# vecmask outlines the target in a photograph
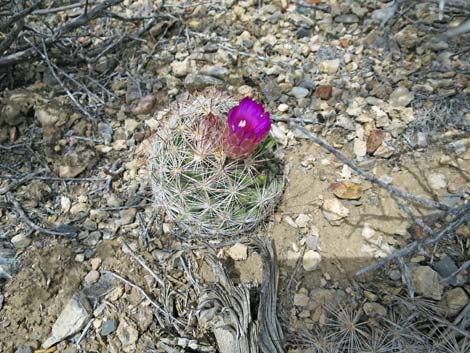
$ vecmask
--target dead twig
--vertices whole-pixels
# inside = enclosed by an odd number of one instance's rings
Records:
[[[414,252],[416,249],[434,244],[440,241],[442,238],[456,230],[462,224],[470,219],[470,202],[459,208],[455,216],[453,221],[451,222],[444,228],[433,234],[434,235],[419,241],[415,241],[407,245],[399,251],[395,252],[384,258],[362,269],[355,274],[357,275],[361,275],[373,270],[377,269],[394,260],[408,255]]]
[[[124,251],[127,253],[139,263],[153,278],[157,281],[160,286],[164,288],[165,284],[163,280],[152,270],[140,256],[136,255],[125,241],[123,241],[124,247]]]
[[[31,228],[35,231],[46,234],[56,236],[73,236],[77,232],[52,230],[44,228],[36,224],[32,221],[29,218],[19,203],[11,193],[7,191],[6,195],[7,201],[10,202],[13,207],[19,216],[23,221],[25,223]]]
[[[44,45],[48,47],[59,40],[64,34],[83,26],[89,22],[99,17],[105,10],[124,1],[122,0],[105,0],[87,12],[61,26],[49,37],[44,40]],[[38,56],[40,52],[39,53],[35,47],[31,47],[0,57],[0,67],[15,64]]]
[[[14,181],[8,185],[2,188],[0,188],[0,195],[3,195],[11,191],[24,183],[39,174],[43,173],[46,169],[42,169],[26,175]]]
[[[450,280],[455,277],[455,276],[461,272],[462,272],[470,268],[470,260],[464,262],[460,267],[447,277],[441,280],[441,282],[446,282]]]
[[[125,284],[126,284],[140,292],[149,302],[157,311],[168,319],[170,319],[176,323],[180,324],[181,325],[185,325],[181,321],[177,319],[172,315],[168,312],[166,311],[145,292],[142,288],[119,275],[111,271],[107,270],[103,270],[102,273],[106,273],[111,275]],[[166,328],[163,324],[162,328]]]
[[[290,125],[304,133],[307,137],[319,145],[326,150],[331,153],[343,163],[347,165],[365,179],[387,190],[387,191],[400,197],[425,206],[428,207],[435,208],[452,213],[456,212],[453,209],[446,205],[436,201],[417,196],[401,190],[382,181],[358,167],[356,164],[348,159],[332,146],[317,137],[304,127],[295,123],[291,122]]]
[[[312,119],[308,118],[303,118],[299,117],[289,118],[280,117],[275,115],[271,115],[270,118],[271,120],[275,121],[288,122],[286,123],[299,122],[309,124],[316,124],[320,125],[320,124],[317,119],[313,118]]]

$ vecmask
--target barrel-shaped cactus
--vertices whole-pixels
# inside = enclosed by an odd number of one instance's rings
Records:
[[[223,92],[211,90],[196,94],[187,94],[170,107],[164,124],[150,143],[148,157],[151,183],[156,203],[165,210],[167,214],[189,236],[207,237],[213,239],[236,236],[251,231],[263,221],[273,210],[283,190],[284,180],[282,163],[273,155],[274,141],[268,137],[261,142],[259,136],[268,134],[269,126],[262,126],[247,120],[236,110],[238,101]],[[246,104],[251,113],[264,113],[263,109],[252,105],[258,103],[246,98],[239,105]],[[251,123],[258,134],[251,135],[250,131],[240,132],[240,128],[251,127]],[[226,124],[230,110],[232,118],[233,127]]]

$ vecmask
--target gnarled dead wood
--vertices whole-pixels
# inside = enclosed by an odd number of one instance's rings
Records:
[[[277,315],[278,268],[275,261],[274,252],[270,240],[266,237],[254,239],[250,245],[261,254],[263,262],[263,281],[260,293],[257,320],[254,320],[251,311],[252,301],[251,303],[250,289],[245,285],[235,286],[219,262],[213,255],[206,258],[212,269],[218,282],[203,289],[198,307],[200,322],[208,323],[216,338],[218,348],[221,353],[284,353],[283,344],[284,336]]]

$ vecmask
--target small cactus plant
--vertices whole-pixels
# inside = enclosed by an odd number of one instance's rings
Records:
[[[259,104],[249,98],[242,100],[239,106],[234,98],[220,91],[207,90],[201,93],[193,95],[188,94],[170,107],[165,124],[150,143],[149,150],[149,163],[151,184],[157,205],[163,208],[171,219],[190,236],[199,236],[213,239],[236,236],[250,231],[260,224],[273,210],[282,192],[284,184],[283,167],[279,160],[275,158],[273,153],[274,141],[269,138],[262,140],[268,133],[270,124],[269,116]],[[240,108],[249,108],[248,113],[256,113],[261,122],[250,120],[249,116],[245,119]]]

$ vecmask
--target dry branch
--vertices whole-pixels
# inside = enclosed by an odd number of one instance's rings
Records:
[[[407,245],[399,251],[395,252],[384,258],[362,269],[355,274],[357,275],[361,275],[373,270],[377,269],[394,260],[411,254],[418,249],[424,247],[435,244],[440,241],[446,236],[453,232],[464,223],[470,221],[470,202],[459,208],[452,222],[442,229],[436,232],[431,236],[422,240],[413,242]]]
[[[266,236],[260,239],[256,238],[249,243],[261,255],[263,263],[263,281],[260,293],[258,312],[256,321],[251,312],[251,301],[248,287],[244,285],[235,286],[215,256],[208,256],[206,259],[211,266],[218,282],[203,289],[199,304],[199,312],[202,319],[210,320],[210,324],[216,338],[219,351],[223,353],[284,353],[283,345],[284,337],[277,315],[278,268],[276,263],[272,246],[270,241]]]
[[[77,233],[73,231],[64,231],[47,229],[40,226],[36,224],[32,221],[30,219],[25,212],[20,204],[10,192],[7,192],[6,195],[7,201],[9,201],[23,222],[27,224],[31,228],[35,231],[46,234],[54,236],[72,236]]]
[[[83,26],[89,22],[103,15],[104,15],[105,10],[122,2],[124,0],[105,0],[105,1],[97,5],[87,12],[68,22],[61,26],[50,36],[44,40],[44,45],[48,47],[57,42],[63,35]],[[37,57],[39,54],[34,47],[30,46],[28,48],[0,57],[0,67],[7,66],[25,61],[26,60]],[[15,15],[14,17],[19,15]]]
[[[405,213],[430,236],[422,240],[417,240],[407,245],[403,248],[376,262],[364,268],[355,274],[360,275],[379,268],[392,261],[397,260],[405,274],[406,283],[410,294],[413,295],[414,291],[411,281],[408,274],[408,270],[403,258],[424,247],[435,244],[454,231],[461,225],[466,222],[470,221],[470,202],[459,207],[453,208],[438,202],[424,198],[405,192],[383,182],[372,175],[364,171],[334,148],[324,141],[317,137],[304,127],[294,123],[289,124],[301,131],[310,139],[326,150],[334,155],[341,161],[367,180],[387,190]],[[429,207],[439,209],[455,216],[453,220],[442,229],[433,232],[422,220],[415,216],[407,206],[395,198],[394,196]]]
[[[342,162],[367,180],[389,191],[390,193],[400,197],[422,205],[428,207],[434,208],[449,212],[454,212],[450,207],[444,204],[409,193],[401,190],[382,181],[358,167],[356,164],[348,159],[333,147],[324,141],[317,137],[304,127],[292,122],[291,121],[290,125],[301,131],[310,139],[332,154]]]

